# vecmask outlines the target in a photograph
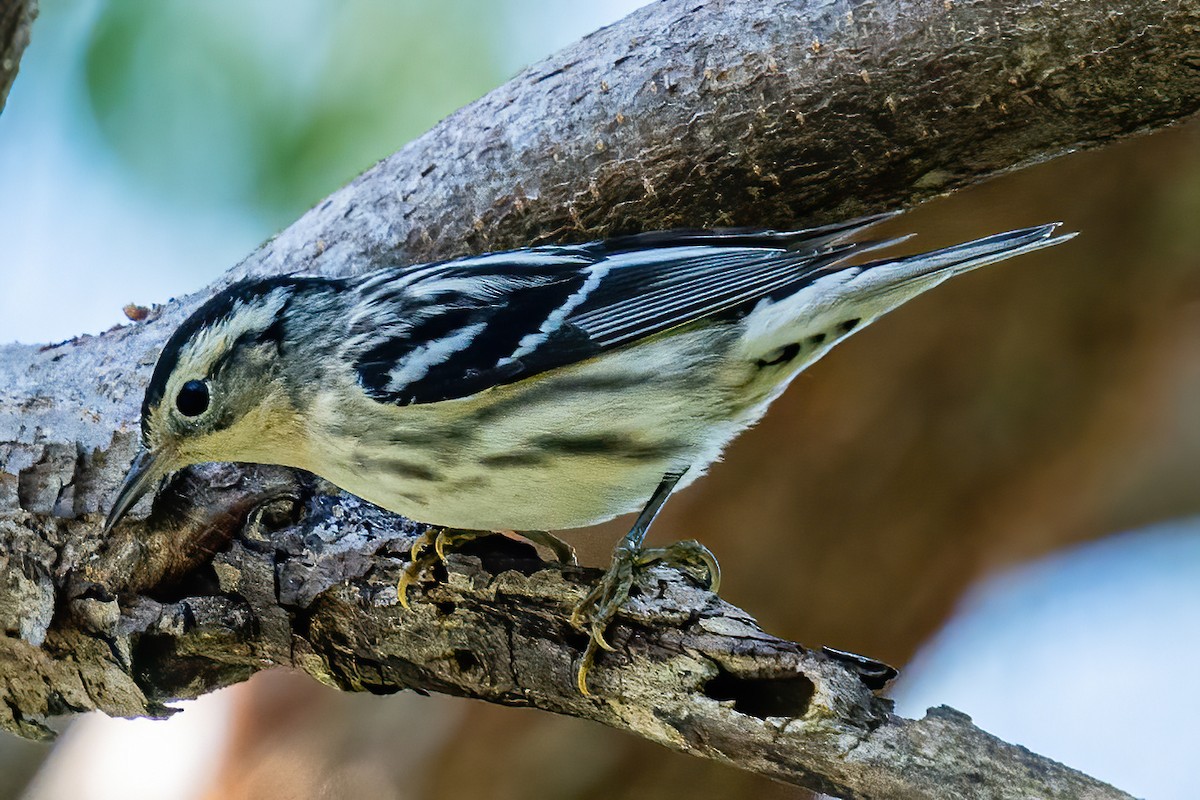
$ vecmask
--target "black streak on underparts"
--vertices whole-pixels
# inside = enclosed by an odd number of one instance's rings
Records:
[[[771,360],[761,359],[757,360],[757,367],[762,368],[772,366],[787,364],[799,354],[801,347],[798,343],[790,343],[780,349],[779,354]]]

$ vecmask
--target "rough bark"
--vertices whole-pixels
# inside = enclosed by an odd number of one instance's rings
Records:
[[[16,77],[21,57],[30,39],[30,30],[37,13],[37,0],[0,0],[0,112],[4,108],[9,91]]]
[[[912,203],[1018,165],[1169,123],[1200,108],[1200,76],[1193,45],[1200,3],[757,3],[697,5],[667,2],[645,9],[530,70],[450,119],[335,194],[233,271],[230,276],[300,270],[342,275],[390,263],[519,244],[673,225],[812,223]],[[0,350],[0,621],[4,623],[6,726],[31,736],[41,732],[47,715],[97,706],[112,713],[142,713],[148,704],[229,684],[270,663],[294,664],[345,686],[384,691],[413,685],[459,692],[444,651],[398,651],[381,667],[375,634],[420,621],[401,617],[384,591],[353,583],[295,603],[282,572],[305,564],[305,551],[286,542],[319,534],[331,539],[331,552],[365,576],[394,572],[395,555],[364,551],[316,514],[282,540],[241,523],[263,504],[292,507],[308,491],[292,477],[267,470],[219,469],[181,475],[147,521],[129,523],[109,542],[98,541],[98,519],[133,451],[139,397],[161,341],[200,297],[166,306],[144,324],[45,348],[12,346]],[[613,721],[681,747],[654,716],[602,700],[600,712],[564,696],[532,704]],[[879,797],[861,775],[803,773],[801,783]],[[630,663],[662,657],[653,629],[624,633]],[[529,595],[564,606],[574,594],[535,575]],[[503,594],[487,620],[507,631],[523,620]],[[476,692],[505,703],[514,695],[484,687]],[[703,738],[693,751],[731,754]],[[342,590],[369,601],[363,609],[339,598]],[[279,564],[245,554],[278,552]],[[228,555],[211,567],[212,552],[231,547]],[[316,568],[309,584],[324,588]]]
[[[889,676],[886,667],[796,645],[764,633],[753,619],[670,569],[651,573],[611,639],[618,652],[602,658],[591,675],[592,697],[575,689],[575,670],[584,638],[568,623],[572,608],[599,574],[596,570],[548,566],[527,546],[496,536],[450,556],[445,572],[422,588],[409,611],[396,603],[396,584],[417,527],[352,498],[327,496],[282,471],[263,469],[241,477],[240,487],[208,497],[217,519],[229,512],[224,503],[246,489],[281,498],[251,520],[232,542],[223,544],[205,575],[193,575],[186,599],[138,597],[130,602],[84,600],[92,631],[103,630],[117,661],[131,665],[151,704],[206,691],[216,675],[224,683],[242,679],[266,663],[291,663],[339,689],[388,693],[408,687],[585,717],[680,750],[843,798],[1116,798],[1129,796],[1071,769],[985,734],[953,708],[933,709],[919,722],[900,718],[873,691]],[[229,467],[209,467],[189,478],[206,487],[227,484],[234,474]],[[109,584],[128,568],[124,559],[93,565],[88,577]],[[185,522],[182,533],[190,536],[212,528],[212,518]]]

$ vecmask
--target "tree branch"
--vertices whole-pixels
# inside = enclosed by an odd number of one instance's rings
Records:
[[[9,91],[16,77],[22,55],[29,42],[32,24],[37,15],[37,0],[0,0],[0,112],[4,108]]]
[[[580,645],[561,618],[593,573],[533,571],[528,556],[504,556],[523,573],[455,558],[450,581],[405,615],[388,592],[404,552],[402,522],[323,493],[283,470],[225,467],[186,471],[161,495],[151,515],[100,541],[99,521],[134,450],[140,396],[161,342],[203,296],[160,307],[148,322],[52,346],[0,347],[0,627],[5,654],[0,723],[27,736],[44,733],[46,716],[95,707],[117,714],[142,714],[164,700],[225,686],[271,664],[293,664],[341,687],[381,691],[415,686],[587,716],[690,752],[722,759],[803,785],[861,797],[945,796],[947,786],[963,786],[963,796],[1024,796],[1033,778],[1044,796],[1121,796],[1069,771],[992,739],[947,711],[914,723],[890,716],[847,665],[761,634],[747,615],[658,572],[661,590],[643,598],[616,634],[621,653],[599,662],[595,700],[580,699],[565,680]],[[658,3],[588,37],[459,112],[322,203],[230,272],[228,278],[291,271],[346,275],[394,263],[523,244],[671,226],[811,224],[908,204],[1074,148],[1094,146],[1184,118],[1200,107],[1200,70],[1194,45],[1200,0],[1080,3],[770,1],[704,4]],[[293,526],[264,524],[280,514],[300,514]],[[966,785],[983,773],[989,793]],[[732,710],[710,694],[731,694]]]
[[[446,573],[414,594],[411,612],[396,603],[396,585],[417,528],[352,497],[329,497],[297,482],[281,493],[290,476],[283,470],[257,470],[253,490],[288,498],[257,517],[214,558],[209,593],[170,602],[141,597],[123,608],[115,601],[91,604],[93,630],[114,619],[107,632],[122,660],[133,663],[151,702],[194,696],[218,681],[238,681],[266,663],[292,663],[333,687],[387,693],[409,687],[588,718],[676,749],[841,797],[898,798],[1125,798],[1129,796],[1073,770],[983,733],[961,712],[939,707],[918,722],[893,716],[890,703],[871,692],[889,675],[876,664],[855,662],[832,651],[815,651],[765,634],[751,616],[698,587],[675,570],[655,569],[612,633],[617,652],[601,658],[592,674],[593,697],[581,696],[575,687],[575,668],[586,638],[569,625],[570,611],[600,574],[597,570],[545,565],[529,546],[494,536],[449,557]],[[211,467],[187,478],[202,486],[220,485],[228,467]],[[211,521],[193,519],[178,532],[195,534],[211,528]],[[91,578],[111,579],[94,567]]]

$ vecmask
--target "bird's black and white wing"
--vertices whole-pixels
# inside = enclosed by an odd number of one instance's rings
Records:
[[[601,352],[702,318],[733,311],[770,294],[789,291],[809,273],[845,257],[862,246],[835,243],[882,218],[873,217],[827,227],[794,232],[687,231],[633,235],[578,246],[540,247],[378,272],[364,279],[358,288],[359,298],[346,347],[361,386],[375,400],[403,405],[456,399],[594,356]]]
[[[691,322],[745,314],[765,298],[787,297],[847,260],[880,244],[838,242],[882,218],[872,217],[823,228],[792,232],[690,231],[629,236],[576,246],[534,248],[374,273],[363,280],[347,346],[360,385],[375,400],[402,405],[458,399],[580,361]]]

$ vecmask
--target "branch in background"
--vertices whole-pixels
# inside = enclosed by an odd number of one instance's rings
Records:
[[[0,111],[3,110],[9,92],[18,72],[20,60],[29,42],[31,26],[37,15],[37,0],[0,0]]]
[[[769,0],[701,5],[665,2],[644,9],[542,63],[447,120],[325,201],[230,273],[229,278],[296,270],[341,275],[408,260],[646,228],[740,224],[812,224],[913,203],[1013,167],[1168,124],[1200,109],[1200,70],[1193,67],[1200,2],[927,3]],[[125,525],[109,543],[99,540],[99,520],[133,452],[140,395],[162,340],[203,297],[192,297],[162,308],[146,323],[49,347],[0,347],[0,608],[5,656],[0,725],[36,736],[48,715],[92,708],[133,715],[174,694],[193,694],[230,684],[270,664],[293,664],[345,686],[386,692],[407,685],[454,692],[448,661],[396,658],[386,669],[371,664],[372,638],[392,626],[415,625],[435,610],[422,605],[411,619],[400,617],[392,596],[376,592],[362,608],[346,602],[337,586],[301,605],[274,591],[269,558],[209,566],[222,546],[284,553],[279,569],[311,570],[290,541],[316,535],[368,574],[394,574],[395,555],[364,550],[321,514],[304,520],[283,540],[242,523],[306,495],[295,477],[272,470],[228,468],[183,474],[147,520]],[[542,706],[631,728],[682,748],[673,728],[640,706],[569,703],[550,694]],[[863,741],[887,743],[898,755],[917,745],[894,732],[952,725],[944,715],[922,723],[885,722]],[[555,610],[567,606],[578,593],[543,571],[530,579],[528,593]],[[543,624],[546,616],[519,616],[520,606],[483,596],[496,631]],[[804,763],[807,785],[848,787],[864,796],[885,797],[816,761]],[[631,661],[670,654],[641,650],[654,640],[648,628],[623,637]],[[738,754],[701,737],[687,746],[734,760]],[[721,663],[697,648],[697,676]],[[843,743],[841,762],[876,751]],[[771,669],[797,670],[794,654]],[[502,703],[527,695],[489,694]],[[248,586],[266,594],[251,603]],[[836,723],[863,730],[852,718]]]

